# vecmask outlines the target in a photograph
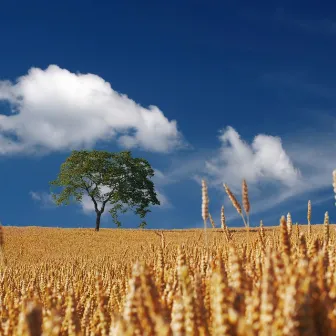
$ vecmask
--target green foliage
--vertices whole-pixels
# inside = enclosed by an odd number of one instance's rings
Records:
[[[84,193],[88,194],[92,201],[98,218],[104,212],[106,204],[111,204],[112,208],[109,211],[115,224],[120,228],[121,224],[118,218],[118,211],[124,214],[127,210],[131,209],[143,219],[150,210],[148,208],[150,204],[159,205],[160,203],[154,190],[154,185],[150,178],[154,175],[154,171],[146,159],[132,157],[130,151],[125,151],[118,153],[112,153],[104,151],[92,150],[94,151],[83,150],[81,151],[73,151],[72,153],[61,166],[58,178],[50,183],[51,189],[55,187],[62,187],[64,188],[59,195],[52,193],[53,199],[57,205],[68,205],[72,202],[81,202]],[[146,226],[146,221],[141,221],[140,227]]]

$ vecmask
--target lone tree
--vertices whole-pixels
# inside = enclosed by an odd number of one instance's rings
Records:
[[[101,216],[105,209],[106,203],[112,205],[109,211],[115,224],[120,228],[121,224],[117,216],[118,211],[125,213],[128,209],[132,209],[138,215],[143,219],[150,210],[148,208],[150,204],[157,205],[161,205],[154,190],[154,184],[149,178],[154,176],[154,171],[146,159],[132,157],[130,151],[125,151],[118,153],[112,153],[104,151],[92,150],[94,151],[83,150],[81,151],[73,151],[72,153],[61,166],[58,178],[50,183],[51,187],[65,187],[59,195],[52,193],[53,199],[57,205],[65,204],[69,205],[70,201],[81,202],[84,194],[87,194],[92,200],[96,214],[96,226],[95,230],[99,232]],[[139,227],[146,227],[146,222],[142,221]]]

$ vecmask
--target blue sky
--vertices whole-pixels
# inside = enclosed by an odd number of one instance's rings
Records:
[[[317,6],[315,2],[305,2],[304,7],[293,1],[249,1],[215,1],[210,5],[205,1],[153,1],[140,5],[138,1],[60,1],[53,3],[42,1],[8,1],[1,5],[0,30],[2,34],[0,72],[0,128],[1,220],[4,225],[27,226],[94,227],[95,216],[86,200],[80,205],[56,207],[51,203],[49,181],[55,179],[61,165],[73,149],[90,148],[113,151],[130,149],[135,157],[145,157],[157,172],[154,181],[162,205],[154,207],[147,217],[148,228],[181,228],[202,227],[200,179],[205,178],[209,185],[210,211],[218,225],[221,204],[225,206],[229,227],[242,225],[226,196],[221,183],[227,183],[240,199],[241,179],[247,178],[251,200],[251,226],[258,225],[261,218],[265,225],[277,225],[281,215],[291,212],[294,222],[306,222],[307,200],[312,201],[314,223],[323,221],[324,212],[329,211],[330,221],[334,222],[336,214],[332,186],[332,170],[336,168],[336,94],[335,71],[336,8]],[[141,220],[128,213],[120,217],[125,228],[137,227]],[[102,227],[115,227],[107,213],[102,222]]]

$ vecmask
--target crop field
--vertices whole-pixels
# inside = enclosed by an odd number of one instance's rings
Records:
[[[107,229],[103,230],[0,226],[0,335],[9,336],[57,336],[149,335],[176,336],[283,335],[287,336],[306,335],[336,336],[336,226],[329,223],[329,215],[326,211],[323,224],[311,225],[311,202],[308,200],[307,225],[293,224],[290,213],[281,217],[278,226],[265,228],[261,220],[259,228],[251,228],[249,224],[250,206],[246,181],[242,182],[242,206],[226,184],[224,188],[232,204],[242,218],[245,228],[228,228],[223,207],[221,209],[220,228],[217,227],[209,211],[209,200],[206,182],[202,180],[202,217],[204,221],[204,229],[176,230],[143,230]],[[336,170],[333,174],[333,187],[336,194]]]
[[[69,229],[26,227],[2,227],[2,262],[0,270],[0,312],[1,318],[0,335],[336,335],[336,278],[335,227],[326,220],[323,225],[299,225],[288,224],[283,218],[278,227],[250,229],[248,238],[245,229],[207,229],[207,245],[205,245],[203,230],[178,230],[170,231],[103,229],[98,232],[88,229]]]

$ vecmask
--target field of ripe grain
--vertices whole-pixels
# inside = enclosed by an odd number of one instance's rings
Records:
[[[208,247],[204,242],[204,230],[183,230],[165,231],[106,229],[96,232],[92,229],[64,229],[29,227],[24,228],[3,227],[2,262],[0,269],[0,335],[216,335],[336,335],[336,259],[335,250],[336,234],[335,227],[327,222],[323,225],[312,225],[311,232],[307,230],[307,225],[288,225],[283,218],[279,227],[251,229],[248,240],[245,229],[207,229]]]

